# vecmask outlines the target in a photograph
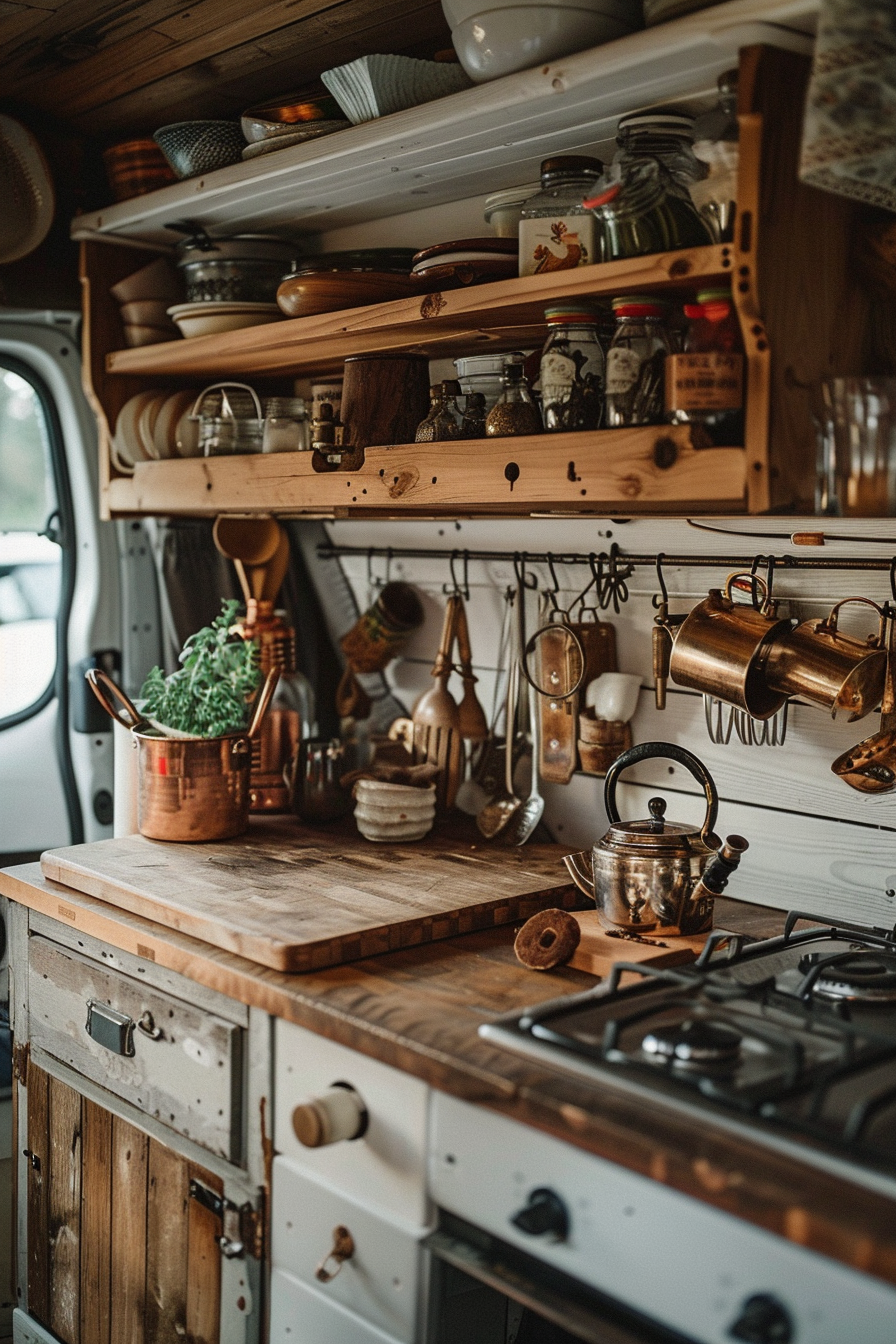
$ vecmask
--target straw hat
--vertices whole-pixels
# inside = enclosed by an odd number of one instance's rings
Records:
[[[53,186],[48,167],[37,141],[28,129],[16,120],[0,113],[0,201],[4,202],[0,215],[0,264],[16,261],[34,251],[46,237],[53,219],[55,200]]]

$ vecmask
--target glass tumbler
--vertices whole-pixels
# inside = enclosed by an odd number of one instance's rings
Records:
[[[824,380],[821,384],[821,408],[815,416],[817,436],[816,512],[826,516],[887,517],[896,515],[896,377],[849,377]]]

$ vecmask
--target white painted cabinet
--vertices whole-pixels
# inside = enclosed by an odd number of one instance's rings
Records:
[[[270,1344],[398,1344],[394,1337],[367,1323],[335,1302],[327,1300],[318,1292],[281,1270],[275,1270],[272,1275],[271,1291]]]

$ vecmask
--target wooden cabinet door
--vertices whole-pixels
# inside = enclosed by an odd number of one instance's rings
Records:
[[[191,1179],[223,1196],[222,1181],[31,1064],[28,1070],[28,1311],[68,1344],[218,1344],[220,1329],[221,1255],[216,1239],[222,1230],[216,1214],[188,1196]]]

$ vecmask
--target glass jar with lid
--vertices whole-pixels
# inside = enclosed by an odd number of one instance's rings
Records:
[[[664,365],[672,349],[665,323],[667,305],[652,296],[632,295],[613,299],[612,304],[616,321],[616,328],[606,359],[606,423],[609,428],[663,423],[665,417],[664,394]]]
[[[603,412],[605,360],[597,329],[598,311],[594,306],[568,301],[544,310],[549,332],[539,361],[543,422],[547,431],[593,430],[600,425]]]
[[[501,353],[492,353],[458,357],[453,361],[458,376],[458,380],[462,394],[468,396],[475,392],[484,395],[486,414],[497,401],[503,389],[503,376],[507,366],[512,363],[522,365],[525,357],[520,351]]]
[[[595,211],[602,224],[602,259],[606,261],[711,244],[712,236],[693,203],[678,194],[669,175],[657,160],[646,158],[629,164],[622,177],[596,196],[586,199],[584,204]]]
[[[648,111],[631,113],[621,117],[617,125],[617,152],[613,160],[613,166],[619,176],[624,177],[628,168],[633,164],[648,158],[658,161],[670,176],[675,192],[689,200],[691,184],[702,180],[707,174],[707,166],[696,157],[693,150],[694,118],[686,114],[662,109]]]
[[[525,276],[590,264],[600,259],[599,226],[593,214],[584,207],[583,198],[594,195],[604,170],[602,161],[588,156],[557,156],[541,163],[541,190],[529,199],[522,208],[519,229],[519,274]]]
[[[265,400],[264,405],[265,414],[262,449],[264,453],[311,450],[310,430],[304,398],[298,397],[273,397]]]
[[[687,423],[695,426],[694,441],[697,446],[739,446],[743,444],[744,358],[741,335],[730,292],[723,288],[699,290],[696,304],[685,304],[684,312],[689,322],[682,353],[672,354],[666,365],[666,409],[671,423]]]

